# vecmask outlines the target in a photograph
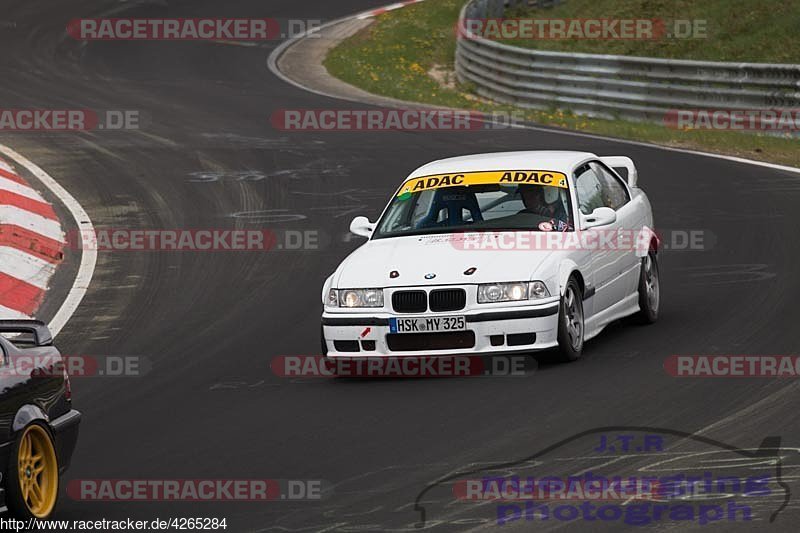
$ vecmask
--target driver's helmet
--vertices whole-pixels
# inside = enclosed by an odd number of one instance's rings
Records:
[[[544,189],[544,200],[548,206],[556,203],[560,201],[560,193],[559,188],[551,186],[545,186]]]

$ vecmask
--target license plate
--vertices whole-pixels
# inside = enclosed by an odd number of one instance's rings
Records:
[[[389,324],[391,333],[410,333],[433,332],[462,331],[466,329],[466,322],[464,316],[443,316],[441,317],[405,318],[390,318]]]

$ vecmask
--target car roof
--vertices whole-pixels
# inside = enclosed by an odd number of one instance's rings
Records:
[[[578,165],[589,159],[597,159],[596,155],[590,152],[570,151],[515,151],[478,154],[448,158],[431,162],[420,167],[410,174],[406,180],[424,176],[462,172],[469,172],[499,170],[546,170],[559,171],[568,174]]]

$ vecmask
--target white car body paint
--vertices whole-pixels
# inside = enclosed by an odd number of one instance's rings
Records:
[[[470,353],[533,351],[557,346],[558,305],[570,276],[580,276],[584,286],[585,340],[592,338],[611,322],[639,311],[638,289],[642,256],[648,252],[635,246],[625,250],[564,247],[537,249],[468,250],[453,244],[453,240],[466,235],[462,232],[371,238],[347,257],[326,281],[323,288],[323,332],[329,356],[410,355],[431,355],[425,350],[391,352],[385,339],[390,330],[387,320],[400,317],[437,317],[460,315],[467,317],[468,329],[475,333],[475,345],[470,348],[438,349],[432,353],[444,355]],[[602,161],[598,156],[585,152],[513,152],[475,155],[432,162],[414,171],[404,182],[418,177],[472,172],[535,169],[563,172],[568,178],[573,220],[583,225],[575,184],[575,171],[591,162]],[[392,308],[392,295],[399,290],[433,290],[453,287],[465,289],[467,295],[466,306],[461,310],[450,312],[399,313]],[[649,201],[642,189],[630,187],[616,172],[612,172],[616,181],[624,187],[629,199],[617,209],[615,222],[594,228],[579,228],[584,232],[616,232],[624,230],[634,234],[653,227],[653,218]],[[478,284],[543,281],[552,296],[544,299],[478,304],[477,299]],[[328,291],[332,289],[384,289],[384,306],[380,308],[346,308],[326,305]],[[523,334],[536,332],[536,343],[525,345],[499,346],[490,344],[491,335]],[[376,341],[376,351],[338,352],[333,341],[362,341]],[[481,235],[507,239],[513,231],[486,231]],[[477,269],[470,276],[464,273],[470,268]],[[391,271],[399,272],[399,277],[391,278]],[[370,330],[367,337],[361,337],[368,326]],[[426,279],[426,274],[435,274],[434,279]],[[490,313],[499,313],[494,320]]]

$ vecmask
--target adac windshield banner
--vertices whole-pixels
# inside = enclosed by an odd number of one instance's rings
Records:
[[[403,186],[397,196],[403,196],[423,191],[448,187],[495,184],[504,185],[532,185],[551,186],[568,189],[566,174],[560,172],[545,170],[504,170],[500,171],[487,171],[456,173],[433,175],[410,179]]]

